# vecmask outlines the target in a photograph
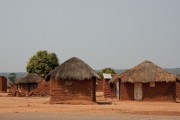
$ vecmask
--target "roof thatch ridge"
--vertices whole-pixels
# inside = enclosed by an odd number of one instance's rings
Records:
[[[35,73],[31,73],[27,75],[27,76],[19,78],[15,80],[15,83],[37,83],[41,80],[43,80],[43,78],[42,78]]]
[[[179,78],[173,74],[164,70],[164,69],[150,61],[146,60],[145,61],[139,64],[131,69],[127,70],[121,74],[117,76],[114,77],[112,81],[115,81],[120,78],[122,82],[128,82],[132,83],[137,82],[141,82],[145,83],[150,82],[174,82]]]
[[[57,67],[48,74],[45,79],[48,80],[52,79],[59,80],[87,80],[91,79],[96,78],[100,79],[99,75],[86,63],[80,59],[76,57],[72,57],[74,58],[71,58],[66,61]]]

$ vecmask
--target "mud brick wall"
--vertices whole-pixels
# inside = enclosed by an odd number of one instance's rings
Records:
[[[42,80],[39,82],[38,83],[37,89],[34,90],[36,96],[45,96],[49,94],[50,92],[50,81],[46,82],[45,80]]]
[[[116,83],[112,83],[112,86],[114,87],[110,87],[108,83],[110,80],[104,79],[103,82],[103,87],[104,97],[107,98],[116,98]]]
[[[7,80],[4,76],[0,76],[0,92],[7,92]]]
[[[178,82],[176,82],[176,100],[180,101],[180,81]]]
[[[10,89],[8,94],[10,95],[8,96],[24,96],[28,95],[29,91],[28,93],[28,84],[13,84]],[[19,85],[19,90],[18,88]]]
[[[16,96],[16,92],[18,91],[17,84],[13,84],[10,88],[8,94],[10,96]]]
[[[41,82],[35,83],[30,83],[34,85],[34,89],[30,91],[29,90],[29,85],[31,84],[26,83],[28,84],[19,84],[20,87],[18,91],[18,84],[13,84],[10,89],[9,92],[9,96],[45,96],[49,94],[50,90],[50,82],[47,82],[43,80],[39,81]]]
[[[120,86],[120,100],[134,100],[134,84],[130,83],[122,83],[121,81]]]
[[[96,87],[96,91],[99,92],[103,92],[103,80],[97,80],[96,83],[97,83]]]
[[[176,83],[174,82],[168,82],[170,83],[162,82],[156,82],[155,85],[155,87],[150,87],[150,83],[144,83],[143,86],[143,100],[152,101],[164,101],[175,100],[176,92]]]
[[[62,80],[51,80],[51,94],[50,103],[59,103],[60,101],[73,100],[84,100],[93,101],[93,90],[95,86],[93,84],[93,80],[73,80],[72,82],[68,83],[66,81]]]
[[[26,95],[28,95],[29,91],[28,90],[28,84],[20,84],[20,92]]]

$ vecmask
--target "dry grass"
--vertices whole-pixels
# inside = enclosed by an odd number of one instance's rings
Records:
[[[39,77],[37,74],[33,73],[30,73],[32,74],[29,74],[25,77],[20,78],[15,81],[16,84],[21,83],[37,83],[44,78]]]
[[[46,80],[52,79],[57,80],[90,80],[96,78],[100,78],[98,74],[87,64],[83,61],[78,58],[74,57],[70,59],[64,62],[64,63],[57,67],[51,72],[47,75]]]
[[[131,82],[129,83],[141,82],[145,83],[150,82],[174,82],[179,78],[173,74],[166,71],[162,68],[155,64],[149,61],[144,61],[144,62],[138,65],[131,69],[130,69],[119,75],[114,77],[113,80],[114,81],[118,80],[116,79],[121,79],[122,82]]]

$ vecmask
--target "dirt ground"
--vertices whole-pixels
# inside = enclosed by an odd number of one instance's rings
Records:
[[[116,114],[118,113],[112,114],[107,114],[101,115],[103,114],[86,113],[70,113],[58,112],[38,113],[34,112],[32,113],[0,113],[0,120],[180,120],[180,116],[172,116],[154,115],[144,115],[124,114]]]
[[[78,102],[76,101],[72,101],[68,103],[70,104],[49,104],[49,97],[8,97],[7,94],[2,94],[1,92],[0,97],[0,113],[9,113],[34,112],[40,112],[38,113],[46,112],[51,113],[49,112],[54,112],[75,113],[97,113],[102,115],[105,114],[127,114],[154,115],[163,115],[176,116],[180,116],[180,103],[173,102],[151,102],[139,101],[141,102],[133,101],[119,101],[115,99],[113,100],[109,99],[105,100],[102,93],[97,93],[97,103],[93,103],[84,101],[80,101],[81,105],[71,105],[75,103],[72,102]]]

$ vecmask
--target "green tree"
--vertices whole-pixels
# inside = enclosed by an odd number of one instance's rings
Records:
[[[26,69],[28,73],[35,73],[43,78],[45,78],[46,75],[52,70],[59,65],[59,61],[56,54],[54,53],[50,53],[45,50],[41,51],[38,51],[35,55],[30,58],[27,64]]]
[[[111,68],[110,67],[102,69],[102,71],[98,73],[101,77],[102,78],[103,77],[103,73],[112,74],[116,74],[116,72]]]
[[[11,84],[12,83],[15,81],[16,77],[16,73],[9,73],[8,80],[9,78]]]

